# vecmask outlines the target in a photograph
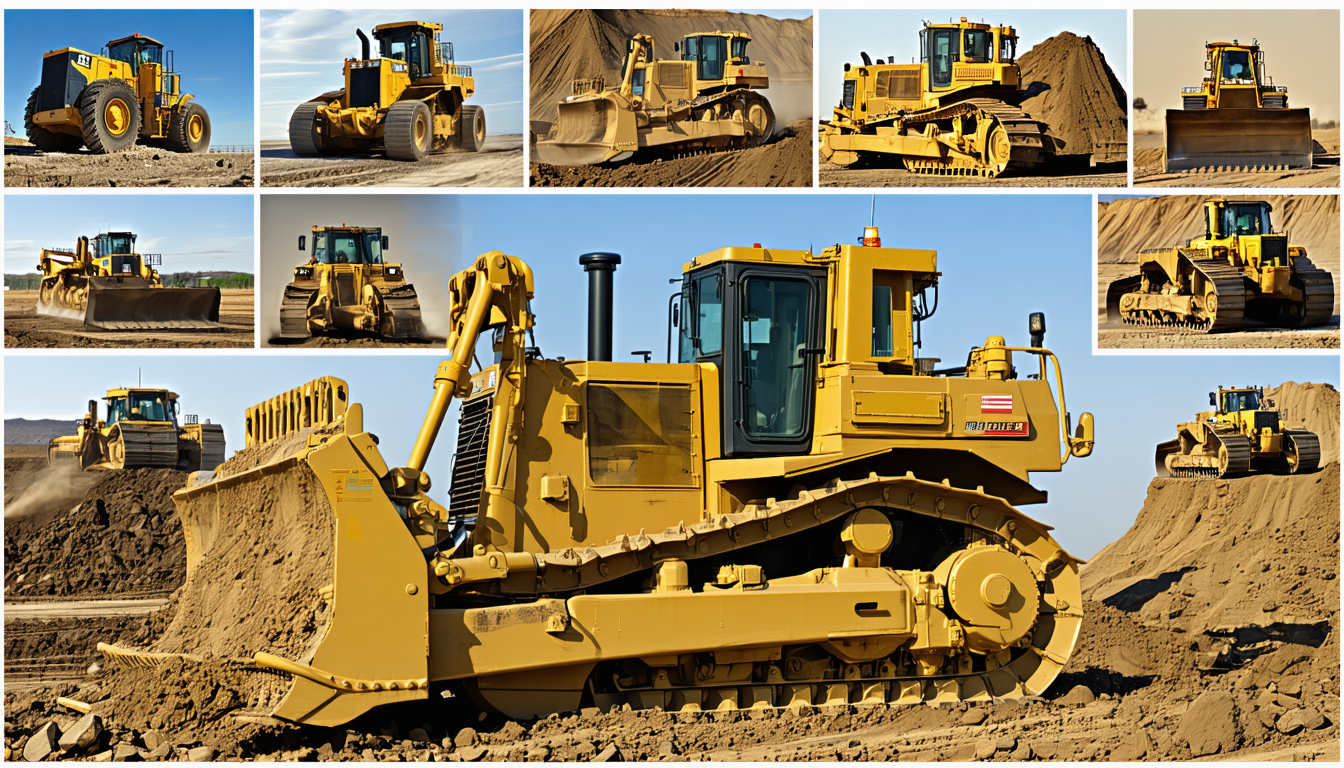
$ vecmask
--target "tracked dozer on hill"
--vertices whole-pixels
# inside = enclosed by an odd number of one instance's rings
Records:
[[[920,33],[920,64],[894,64],[894,57],[873,64],[866,52],[861,66],[846,65],[841,103],[833,109],[833,118],[820,124],[821,158],[838,166],[851,166],[862,158],[886,155],[901,160],[908,171],[919,174],[994,177],[1007,173],[1028,173],[1056,154],[1063,144],[1048,133],[1048,127],[1018,107],[1026,97],[1016,59],[1017,36],[1013,28],[970,22],[963,16],[957,24],[926,24]]]
[[[1182,110],[1166,110],[1165,141],[1165,171],[1172,172],[1211,167],[1230,167],[1311,168],[1313,161],[1310,109],[1289,107],[1287,87],[1274,85],[1265,70],[1264,54],[1256,40],[1249,46],[1235,41],[1206,43],[1206,74],[1199,87],[1182,87]]]
[[[175,152],[204,153],[209,149],[211,126],[207,111],[189,94],[180,93],[180,75],[174,69],[174,56],[159,41],[137,34],[107,43],[100,56],[71,47],[44,53],[40,85],[30,94],[25,111],[25,125],[30,142],[43,151],[73,152],[84,146],[95,155],[123,151],[138,143],[164,147]]]
[[[425,698],[440,685],[469,694],[483,707],[522,719],[589,706],[708,710],[835,704],[984,701],[1041,694],[1067,663],[1082,621],[1079,564],[1039,523],[1012,505],[1046,501],[1028,479],[1093,450],[1093,418],[1083,413],[1072,432],[1056,356],[1044,347],[1044,315],[1031,316],[1031,346],[1016,347],[993,335],[953,369],[918,355],[920,324],[934,313],[939,275],[934,251],[883,247],[874,227],[859,245],[835,245],[819,252],[727,246],[686,263],[675,313],[677,364],[610,363],[612,277],[618,255],[585,254],[590,286],[590,360],[545,359],[529,344],[534,274],[521,260],[494,250],[452,279],[450,355],[435,375],[432,403],[405,466],[389,468],[342,381],[322,378],[248,410],[248,446],[275,456],[174,495],[188,540],[189,572],[177,616],[154,655],[100,645],[116,664],[160,664],[175,653],[235,658],[248,713],[325,726],[345,722],[378,705]],[[453,399],[462,400],[446,507],[429,498],[428,457]],[[267,639],[261,614],[230,616],[224,606],[254,606],[268,593],[296,617]],[[468,367],[482,334],[492,337],[497,363],[472,374]],[[196,627],[189,643],[173,639],[176,628]],[[183,613],[194,604],[211,616]]]
[[[75,250],[43,249],[37,269],[42,275],[37,308],[37,314],[81,321],[87,326],[109,330],[197,329],[218,328],[221,293],[218,287],[164,288],[159,272],[153,267],[161,265],[162,254],[140,254],[135,249],[136,234],[128,232],[108,232],[91,238],[79,237]]]
[[[717,32],[686,35],[673,49],[681,54],[681,60],[654,60],[655,38],[640,33],[630,40],[620,86],[608,89],[602,77],[574,81],[572,94],[557,106],[557,117],[547,134],[538,137],[535,145],[538,162],[556,165],[583,165],[624,161],[643,149],[666,148],[679,150],[748,148],[764,144],[774,134],[775,114],[767,99],[756,91],[770,87],[764,62],[752,62],[746,51],[751,38],[742,32]]]
[[[345,86],[299,105],[292,114],[287,133],[294,153],[307,156],[383,150],[390,159],[421,160],[430,154],[454,150],[480,151],[486,137],[485,109],[464,102],[475,94],[471,67],[455,63],[452,42],[440,42],[442,24],[411,21],[378,25],[372,32],[379,45],[380,58],[372,58],[368,37],[360,30],[355,30],[362,43],[361,59],[344,61]]]
[[[1209,393],[1209,403],[1215,409],[1198,413],[1196,421],[1179,424],[1177,439],[1158,444],[1155,459],[1158,477],[1222,477],[1248,474],[1252,471],[1285,474],[1309,473],[1317,469],[1320,457],[1319,438],[1310,430],[1288,428],[1282,423],[1285,415],[1264,398],[1263,387],[1220,388],[1217,393]]]
[[[137,387],[108,390],[106,397],[106,419],[98,419],[98,400],[89,400],[87,413],[78,423],[77,434],[53,438],[48,445],[48,464],[77,463],[81,470],[95,469],[112,470],[145,467],[175,468],[192,471],[212,471],[225,461],[225,441],[222,426],[206,421],[203,425],[195,415],[186,415],[182,424],[177,423],[180,410],[177,394],[166,390]]]
[[[1139,275],[1111,282],[1107,294],[1107,318],[1134,325],[1183,329],[1201,332],[1240,330],[1247,318],[1287,328],[1322,326],[1333,317],[1334,287],[1330,273],[1315,266],[1303,247],[1290,244],[1287,234],[1274,232],[1271,220],[1272,206],[1265,201],[1209,200],[1204,203],[1206,235],[1188,241],[1184,247],[1148,250],[1139,253]]]
[[[370,333],[389,339],[417,339],[425,336],[418,297],[413,285],[406,283],[402,264],[384,262],[383,252],[391,245],[379,228],[342,226],[338,227],[312,226],[313,249],[309,263],[294,268],[294,280],[286,286],[281,311],[281,339],[306,339],[313,335],[346,332]],[[306,251],[306,236],[299,236],[298,250]]]

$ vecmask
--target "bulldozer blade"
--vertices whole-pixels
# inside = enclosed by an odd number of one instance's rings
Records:
[[[608,97],[558,104],[558,114],[547,135],[537,138],[536,147],[537,162],[554,165],[591,165],[611,161],[623,152],[616,147],[623,111]],[[631,130],[630,141],[636,138]],[[633,114],[624,113],[630,116],[633,123]]]
[[[1123,295],[1137,291],[1142,283],[1142,276],[1137,275],[1114,281],[1108,286],[1106,298],[1106,322],[1118,322],[1122,320],[1119,308],[1120,299]]]
[[[1176,453],[1179,451],[1179,440],[1171,440],[1157,444],[1155,454],[1155,468],[1157,477],[1170,477],[1171,473],[1166,464],[1167,457]]]
[[[219,288],[164,288],[152,287],[140,280],[128,280],[118,281],[114,278],[94,278],[90,282],[86,311],[83,319],[87,326],[109,330],[198,329],[219,328],[219,314],[221,295]]]
[[[1166,110],[1166,171],[1171,172],[1213,167],[1243,167],[1266,166],[1298,169],[1311,167],[1314,160],[1309,108],[1291,109],[1238,109]]]

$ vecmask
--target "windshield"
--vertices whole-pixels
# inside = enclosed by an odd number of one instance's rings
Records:
[[[1269,211],[1266,207],[1258,204],[1251,205],[1229,205],[1224,208],[1224,227],[1225,235],[1237,235],[1241,236],[1271,234]]]
[[[118,233],[114,234],[105,235],[99,238],[99,247],[101,251],[99,255],[122,254],[129,254],[134,253],[134,236],[128,233]]]
[[[999,60],[1002,63],[1012,63],[1015,58],[1016,37],[1005,36],[1000,39]]]
[[[409,64],[411,80],[426,76],[429,71],[428,48],[425,31],[421,30],[412,31],[408,28],[391,32],[386,36],[379,36],[380,50],[382,57],[404,61]]]
[[[971,30],[966,30],[964,37],[963,61],[973,63],[985,63],[992,60],[992,35],[989,31]]]
[[[1223,394],[1224,405],[1223,410],[1228,413],[1242,411],[1260,410],[1260,394],[1255,391],[1245,391],[1243,392],[1228,392]]]
[[[372,264],[383,264],[381,249],[381,238],[377,232],[363,234],[364,244],[364,252],[367,256],[367,263]]]
[[[792,279],[749,277],[744,282],[742,291],[743,303],[741,361],[743,396],[742,428],[752,438],[784,438],[801,436],[806,427],[802,416],[806,398],[803,392],[809,381],[803,351],[807,346],[807,319],[809,310],[810,288],[806,281]]]
[[[1221,78],[1225,80],[1251,79],[1250,56],[1249,51],[1226,50],[1222,56],[1222,65]]]
[[[929,63],[931,86],[935,88],[945,88],[951,85],[952,75],[952,64],[958,55],[957,45],[959,37],[955,29],[928,29],[928,39],[925,49],[926,59]]]
[[[718,271],[693,278],[688,289],[683,292],[680,333],[679,362],[696,362],[697,358],[721,354],[722,349],[722,310],[723,306],[722,275]]]
[[[723,70],[727,52],[726,38],[711,36],[686,37],[686,49],[683,55],[683,60],[696,61],[697,66],[696,78],[702,80],[719,80],[724,78]]]
[[[106,424],[111,425],[121,421],[142,421],[163,422],[172,421],[170,404],[163,393],[145,392],[134,392],[125,397],[111,398],[108,402],[108,413]]]
[[[738,59],[739,63],[746,64],[750,63],[746,50],[748,40],[744,38],[733,38],[731,41],[731,58]]]
[[[643,67],[637,67],[632,74],[631,85],[633,95],[644,95],[644,90],[646,69]]]
[[[161,64],[161,46],[133,38],[110,46],[108,50],[108,57],[116,61],[127,63],[131,65],[133,74],[138,74],[139,64],[144,63]],[[137,43],[139,48],[137,53]]]

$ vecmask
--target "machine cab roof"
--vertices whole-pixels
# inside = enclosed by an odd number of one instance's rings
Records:
[[[387,238],[381,237],[381,229],[376,227],[315,227],[313,229],[313,258],[320,264],[357,264],[384,265],[383,252],[388,246]]]
[[[116,61],[120,61],[131,65],[133,75],[138,73],[139,67],[142,63],[163,64],[163,44],[156,40],[136,33],[130,36],[109,42],[107,46],[107,57]]]
[[[104,399],[107,404],[107,413],[106,424],[110,426],[122,421],[165,422],[176,424],[177,394],[172,392],[160,389],[130,388],[120,388],[108,391]]]
[[[438,42],[442,24],[414,21],[407,21],[379,25],[374,28],[374,36],[379,42],[381,57],[400,60],[408,63],[410,80],[415,80],[430,76],[435,60],[430,47],[438,45],[441,49],[438,59],[445,62],[452,59],[451,45]]]

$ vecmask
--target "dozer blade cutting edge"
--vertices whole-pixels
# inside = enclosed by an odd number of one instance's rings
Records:
[[[633,146],[638,141],[632,112],[621,109],[611,98],[595,98],[586,100],[559,104],[557,118],[551,125],[549,133],[537,139],[536,146],[538,162],[554,165],[590,165],[625,160],[634,153],[617,149],[618,142]]]
[[[1285,166],[1294,169],[1306,169],[1312,167],[1313,155],[1309,109],[1238,109],[1166,110],[1166,173],[1213,167]]]

